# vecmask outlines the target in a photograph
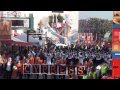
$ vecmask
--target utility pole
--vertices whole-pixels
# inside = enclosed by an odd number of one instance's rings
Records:
[[[29,14],[29,30],[27,30],[27,42],[29,42],[29,32],[30,30],[34,30],[34,19],[33,14]]]
[[[27,30],[27,42],[29,42],[29,30]]]

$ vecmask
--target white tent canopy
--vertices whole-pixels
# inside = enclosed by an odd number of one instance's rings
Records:
[[[21,35],[14,37],[21,40],[27,42],[27,35],[24,33],[21,34]],[[36,39],[31,36],[29,36],[29,42],[34,43],[39,43],[39,40]]]

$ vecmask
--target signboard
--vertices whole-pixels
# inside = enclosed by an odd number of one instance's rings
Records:
[[[43,64],[39,65],[41,64],[26,64],[28,65],[24,64],[23,67],[23,72],[24,76],[26,74],[33,74],[31,75],[35,74],[39,74],[40,76],[40,74],[53,75],[51,74],[58,75],[68,75],[75,74],[77,76],[82,76],[84,74],[85,66],[76,66],[72,65],[74,66],[68,66],[60,64],[62,65],[55,65],[51,64],[53,65]]]
[[[112,76],[115,77],[120,77],[120,58],[116,58],[112,60]]]
[[[113,32],[112,37],[112,51],[119,51],[120,53],[120,45],[119,47],[120,43],[120,29],[115,28],[115,29],[112,30],[112,34]]]
[[[113,16],[113,20],[114,18],[113,23],[114,23],[112,29],[113,27],[112,32],[112,76],[115,77],[120,77],[120,24],[115,24],[116,17],[115,19],[115,17],[117,16]],[[113,12],[114,14],[117,12]]]
[[[7,20],[3,20],[5,21],[1,21],[0,24],[0,39],[11,39],[11,21]]]
[[[33,14],[29,14],[29,17],[3,17],[4,20],[10,20],[12,25],[11,24],[11,29],[14,30],[34,30],[34,19]]]
[[[20,29],[24,28],[25,30],[25,28],[28,29],[29,29],[30,25],[29,27],[29,18],[5,18],[5,20],[11,20],[12,26],[11,24],[11,29],[14,29],[12,30],[16,29]]]

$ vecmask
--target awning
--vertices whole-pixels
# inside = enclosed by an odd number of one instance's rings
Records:
[[[23,33],[20,35],[14,37],[25,42],[27,42],[27,34]],[[36,39],[29,35],[29,42],[34,43],[39,43],[39,40]]]
[[[28,46],[32,45],[32,43],[28,43],[18,39],[14,37],[10,38],[12,39],[4,39],[0,40],[2,43],[9,44],[15,44],[23,46]]]

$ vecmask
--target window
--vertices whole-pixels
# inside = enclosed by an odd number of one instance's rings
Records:
[[[12,26],[24,26],[24,20],[12,20]]]

